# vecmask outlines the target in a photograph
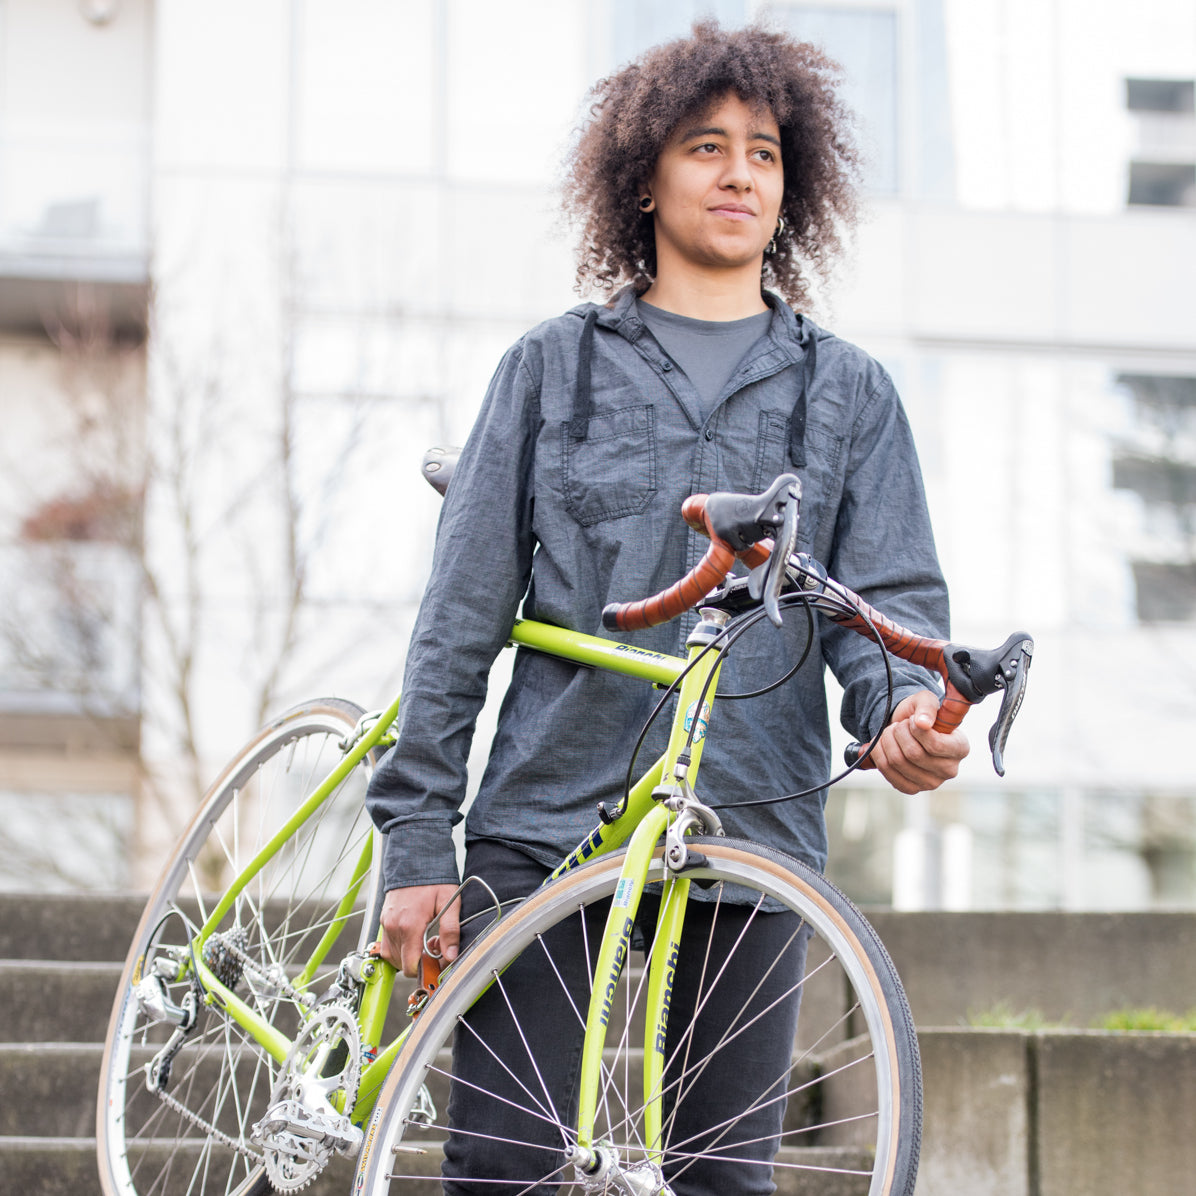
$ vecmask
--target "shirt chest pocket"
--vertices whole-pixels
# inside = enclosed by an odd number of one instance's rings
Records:
[[[626,407],[589,417],[585,438],[580,440],[572,434],[569,420],[561,422],[563,491],[566,509],[582,526],[590,526],[605,521],[643,513],[655,496],[658,484],[655,410],[652,405]]]
[[[798,544],[802,550],[809,551],[827,510],[835,510],[841,486],[839,473],[844,437],[813,422],[807,425],[804,438],[806,465],[796,471],[789,457],[790,412],[773,410],[759,413],[756,460],[752,488],[754,493],[763,492],[781,473],[796,472],[802,483]]]

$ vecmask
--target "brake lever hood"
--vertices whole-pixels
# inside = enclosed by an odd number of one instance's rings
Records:
[[[948,680],[968,702],[976,703],[999,690],[1003,691],[1001,706],[988,738],[994,766],[998,775],[1004,776],[1004,750],[1014,721],[1021,707],[1025,692],[1034,648],[1033,638],[1024,632],[1017,632],[997,649],[988,651],[953,646],[947,653]]]

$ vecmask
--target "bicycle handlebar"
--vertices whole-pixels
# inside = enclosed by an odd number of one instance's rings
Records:
[[[640,630],[667,622],[699,604],[703,598],[724,581],[737,558],[753,569],[767,564],[772,550],[762,542],[781,528],[789,502],[796,503],[801,488],[795,475],[785,474],[761,495],[753,496],[725,493],[691,495],[682,505],[682,516],[689,526],[709,538],[712,544],[703,557],[682,579],[652,597],[637,602],[608,604],[601,613],[604,628],[614,631]]]
[[[712,540],[704,557],[684,578],[658,594],[638,602],[611,604],[603,610],[603,625],[609,630],[629,631],[659,625],[700,604],[716,587],[725,583],[736,558],[753,570],[747,585],[753,598],[761,599],[778,626],[780,614],[770,607],[783,583],[804,593],[806,601],[839,625],[880,641],[891,654],[939,674],[946,686],[933,729],[946,734],[957,728],[970,708],[998,690],[1004,691],[1000,710],[988,738],[997,775],[1004,775],[1003,750],[1024,696],[1034,641],[1025,631],[1013,634],[998,649],[982,650],[917,634],[892,621],[847,587],[827,576],[825,570],[805,554],[791,554],[800,488],[794,475],[783,475],[759,496],[729,494],[693,495],[684,502],[681,514],[689,526]],[[779,535],[789,548],[780,569],[767,539]],[[866,748],[855,743],[848,748],[848,763],[853,765]]]

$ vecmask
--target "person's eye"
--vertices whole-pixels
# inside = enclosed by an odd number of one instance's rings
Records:
[[[696,153],[705,154],[716,153],[719,147],[714,143],[700,143],[693,148]]]
[[[762,161],[770,163],[777,161],[779,156],[771,149],[762,148],[756,151],[757,157]]]

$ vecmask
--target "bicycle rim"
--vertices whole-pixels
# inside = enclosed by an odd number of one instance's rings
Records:
[[[650,1149],[643,1130],[642,1024],[646,987],[641,968],[627,966],[612,998],[595,1135],[625,1173],[658,1165],[661,1173],[638,1191],[675,1193],[795,1192],[908,1196],[913,1191],[921,1133],[921,1079],[916,1037],[900,982],[879,940],[858,910],[823,877],[779,852],[725,839],[693,840],[707,862],[686,875],[705,887],[703,925],[715,926],[733,902],[746,929],[733,948],[714,959],[701,942],[683,939],[683,953],[697,973],[694,1026],[714,1007],[717,988],[732,984],[736,1013],[701,1034],[673,1021],[663,1089],[667,1106],[661,1150]],[[566,972],[545,940],[584,936],[591,958],[596,948],[586,922],[601,925],[623,862],[618,854],[580,868],[532,896],[474,944],[422,1015],[382,1092],[359,1165],[358,1186],[373,1196],[439,1192],[440,1157],[448,1132],[448,1092],[467,1092],[476,1116],[463,1137],[491,1133],[482,1105],[489,1099],[505,1108],[523,1102],[536,1142],[524,1148],[511,1135],[496,1135],[473,1154],[494,1159],[492,1173],[473,1168],[452,1192],[521,1193],[588,1190],[564,1155],[577,1136],[568,1112],[576,1093],[546,1092],[538,1078],[553,1062],[533,1059],[543,1038],[542,1021]],[[811,936],[804,966],[784,991],[787,1002],[800,992],[801,1012],[793,1039],[772,1044],[772,1060],[751,1070],[738,1064],[749,1027],[778,1007],[774,978],[784,950],[763,961],[748,946],[761,915],[778,905]],[[473,1075],[454,1079],[454,1039],[474,1044],[478,1011],[497,999],[511,1010],[491,1049],[521,1078],[478,1093]],[[536,978],[529,1009],[505,992],[520,958]],[[741,1127],[757,1124],[767,1106],[784,1110],[778,1134],[766,1140]],[[588,990],[560,1000],[584,1023]],[[437,1111],[420,1116],[427,1096]],[[664,875],[658,858],[650,880]]]
[[[105,1045],[98,1098],[97,1139],[101,1180],[105,1196],[211,1196],[268,1192],[260,1149],[249,1140],[250,1129],[266,1109],[280,1065],[227,1015],[201,1004],[196,1023],[173,1060],[164,1098],[147,1089],[146,1068],[170,1037],[173,1027],[146,1014],[133,990],[167,951],[182,953],[232,881],[343,756],[338,745],[363,712],[339,699],[324,699],[289,710],[246,745],[211,788],[167,864],[142,917],[121,978]],[[362,799],[373,761],[369,755],[266,863],[217,926],[212,958],[237,980],[233,991],[286,1036],[294,1037],[304,1012],[292,981],[327,931],[370,842],[371,826]],[[306,991],[318,995],[329,987],[344,956],[365,944],[377,923],[374,879],[368,875]],[[169,1000],[179,1006],[191,987],[188,979],[166,983]]]

